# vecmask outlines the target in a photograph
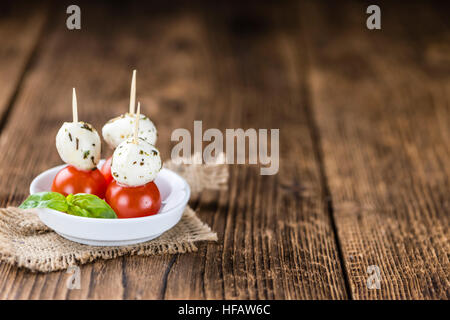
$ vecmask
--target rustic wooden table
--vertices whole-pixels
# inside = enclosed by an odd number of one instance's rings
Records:
[[[425,3],[382,5],[382,30],[371,31],[366,28],[366,5],[362,2],[339,2],[339,6],[317,2],[291,2],[245,5],[223,1],[213,6],[206,2],[170,2],[172,6],[133,4],[118,8],[106,3],[81,3],[82,29],[70,32],[65,25],[67,3],[0,5],[0,206],[17,205],[27,196],[29,183],[39,172],[61,163],[53,139],[62,122],[71,118],[71,87],[77,87],[80,117],[100,128],[106,120],[125,111],[128,105],[130,71],[138,68],[138,98],[159,128],[159,146],[166,160],[174,143],[170,142],[170,133],[176,128],[192,129],[194,120],[203,120],[203,128],[280,128],[280,172],[273,176],[261,176],[257,165],[232,165],[228,192],[207,191],[191,204],[202,219],[218,232],[219,243],[201,243],[197,253],[147,257],[125,257],[81,266],[81,290],[67,290],[65,272],[37,274],[5,264],[0,264],[0,299],[328,299],[448,299],[450,295],[449,233],[450,187],[450,32],[447,8]],[[367,289],[368,266],[379,266],[381,289]],[[104,157],[112,152],[104,149]]]

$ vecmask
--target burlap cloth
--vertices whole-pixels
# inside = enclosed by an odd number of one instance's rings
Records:
[[[72,265],[78,265],[88,263],[98,259],[110,259],[126,255],[142,255],[149,256],[153,255],[183,253],[196,251],[195,241],[217,241],[217,235],[204,223],[199,219],[190,207],[186,208],[180,221],[177,225],[154,240],[134,245],[111,247],[90,246],[76,243],[65,239],[44,225],[33,210],[23,210],[16,207],[0,208],[0,261],[5,262],[34,271],[43,272],[50,272],[65,269]],[[165,166],[177,172],[185,178],[190,185],[193,196],[205,189],[225,189],[228,178],[228,168],[224,165],[178,165],[168,162]]]

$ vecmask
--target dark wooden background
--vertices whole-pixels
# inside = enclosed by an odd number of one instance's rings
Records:
[[[106,120],[127,110],[131,69],[138,68],[138,97],[145,113],[156,122],[160,134],[158,144],[166,160],[171,151],[170,133],[177,127],[192,129],[194,120],[203,120],[203,128],[280,128],[280,172],[273,176],[260,176],[258,166],[232,166],[228,192],[207,191],[191,203],[198,215],[218,233],[219,243],[200,243],[198,253],[152,257],[128,257],[92,263],[81,267],[81,290],[67,290],[67,273],[36,274],[5,264],[0,264],[0,298],[7,299],[224,299],[446,299],[450,298],[449,229],[450,197],[450,47],[449,8],[442,3],[418,2],[381,3],[383,30],[371,31],[365,27],[367,2],[304,2],[172,1],[168,4],[139,2],[119,6],[105,2],[79,3],[82,11],[82,30],[70,32],[65,26],[67,2],[25,3],[1,3],[0,8],[0,206],[17,205],[28,195],[29,182],[40,172],[61,163],[53,141],[59,126],[71,117],[71,87],[77,87],[80,118],[100,129]],[[369,265],[378,265],[381,272],[381,290],[369,290],[366,285]],[[104,149],[104,157],[112,152]]]

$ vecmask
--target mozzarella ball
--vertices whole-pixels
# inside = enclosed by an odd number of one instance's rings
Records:
[[[113,154],[111,166],[111,172],[114,179],[120,184],[128,186],[140,186],[154,180],[157,174],[162,169],[162,163],[159,151],[151,144],[141,138],[139,138],[136,145],[133,138],[129,138],[118,145]]]
[[[80,170],[89,170],[95,168],[100,160],[101,148],[101,141],[97,132],[90,124],[82,122],[65,122],[59,130],[56,136],[56,146],[59,154],[62,160]]]
[[[108,144],[111,148],[115,149],[120,143],[129,138],[133,137],[134,133],[135,121],[136,115],[127,113],[116,118],[112,119],[106,123],[102,129],[102,134],[104,139]],[[157,131],[155,126],[151,120],[147,117],[141,113],[139,123],[139,129],[138,136],[145,140],[149,143],[153,145],[156,143],[157,137]]]

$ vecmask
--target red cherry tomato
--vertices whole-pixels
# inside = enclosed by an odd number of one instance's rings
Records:
[[[105,198],[107,202],[116,213],[119,218],[134,218],[148,216],[158,213],[161,206],[161,198],[159,190],[154,182],[150,182],[142,186],[134,187],[129,187],[120,185],[114,180],[108,185]]]
[[[102,174],[98,169],[87,171],[78,170],[74,167],[69,165],[58,172],[53,181],[51,189],[53,192],[57,192],[67,196],[68,194],[87,193],[96,195],[102,199],[104,198],[107,185],[105,179]]]
[[[105,179],[107,184],[111,183],[113,179],[111,172],[111,167],[112,157],[109,157],[104,163],[101,168],[100,170],[103,175]]]

